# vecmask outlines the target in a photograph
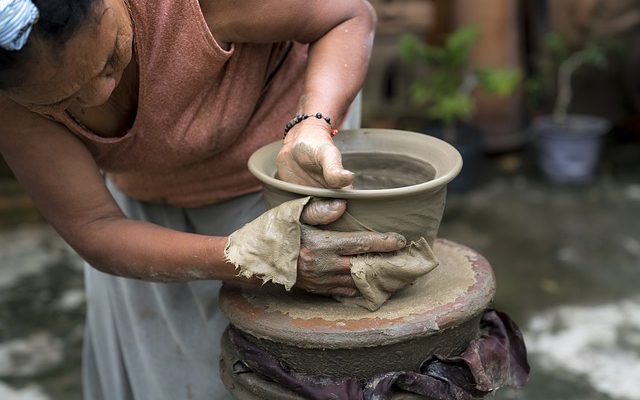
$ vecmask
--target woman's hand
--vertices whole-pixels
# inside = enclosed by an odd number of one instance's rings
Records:
[[[291,129],[284,140],[284,144],[277,158],[278,175],[280,179],[289,182],[309,186],[332,188],[340,188],[349,187],[353,180],[353,174],[343,168],[341,153],[334,144],[331,135],[331,128],[326,122],[317,120],[313,117],[299,123]]]
[[[305,207],[301,216],[302,227],[301,238],[301,246],[297,264],[297,278],[295,286],[308,292],[326,295],[353,297],[359,294],[351,275],[351,257],[358,254],[388,252],[396,251],[402,249],[406,243],[405,238],[395,233],[357,232],[337,232],[321,230],[312,226],[329,224],[340,218],[346,209],[346,200],[314,200]]]

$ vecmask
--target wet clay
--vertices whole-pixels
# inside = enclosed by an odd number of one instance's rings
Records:
[[[337,221],[324,227],[324,229],[347,232],[354,231],[396,232],[402,235],[410,242],[416,242],[425,237],[429,246],[433,246],[444,207],[446,192],[444,186],[431,190],[396,198],[378,199],[374,197],[366,200],[348,199],[348,211]],[[407,187],[427,182],[435,177],[435,168],[430,164],[413,157],[390,153],[378,152],[376,153],[343,153],[343,165],[354,173],[354,190],[364,191]],[[268,207],[272,207],[299,197],[294,194],[284,192],[268,186],[263,191]]]
[[[436,172],[435,168],[431,164],[410,156],[388,153],[345,153],[342,158],[343,166],[348,170],[354,173],[353,189],[359,190],[388,189],[404,187],[420,184],[434,179]]]
[[[337,221],[324,227],[323,229],[347,232],[362,230],[381,232],[395,232],[404,236],[408,242],[416,242],[423,237],[432,248],[437,234],[445,204],[446,188],[443,186],[430,191],[394,198],[347,199],[347,212]],[[263,190],[264,199],[269,207],[276,207],[285,202],[301,197],[298,195],[282,191],[273,187],[265,186]]]

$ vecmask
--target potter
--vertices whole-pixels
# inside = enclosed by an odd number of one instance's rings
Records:
[[[353,176],[343,166],[332,136],[332,130],[358,126],[358,119],[348,112],[366,76],[376,22],[374,10],[365,0],[249,0],[240,2],[228,0],[7,0],[0,3],[0,152],[45,218],[87,263],[84,269],[88,301],[85,342],[84,385],[85,399],[207,399],[225,392],[218,373],[219,340],[227,322],[218,307],[218,292],[223,282],[242,282],[260,287],[264,282],[245,268],[241,275],[228,257],[245,253],[228,237],[264,214],[260,183],[247,169],[248,157],[260,147],[281,138],[288,120],[301,113],[331,116],[326,119],[307,119],[289,130],[279,158],[285,180],[337,189],[351,185]],[[301,208],[290,230],[303,232],[287,254],[293,263],[282,283],[316,294],[345,297],[358,294],[349,266],[351,257],[368,254],[370,259],[400,250],[410,241],[393,230],[325,233],[307,225],[326,228],[345,213],[345,201],[322,200]],[[267,225],[257,221],[249,231],[267,243],[271,238]],[[270,257],[279,246],[259,245]]]

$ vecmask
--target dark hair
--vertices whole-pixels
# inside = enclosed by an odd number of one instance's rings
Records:
[[[95,5],[103,0],[32,0],[38,9],[39,13],[39,19],[32,31],[31,35],[35,35],[56,45],[62,47],[78,28],[82,26],[90,15]],[[16,75],[11,70],[18,66],[28,51],[28,43],[23,50],[15,51],[0,49],[0,89],[10,86],[12,81],[15,81]]]

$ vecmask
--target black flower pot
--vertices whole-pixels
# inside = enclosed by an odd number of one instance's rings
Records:
[[[449,183],[448,188],[449,192],[465,192],[476,186],[481,174],[483,163],[484,150],[482,137],[479,130],[472,125],[460,123],[456,127],[456,131],[455,138],[448,138],[442,125],[430,125],[424,129],[424,133],[438,138],[447,141],[459,151],[463,159],[463,167],[460,173],[454,180]]]

